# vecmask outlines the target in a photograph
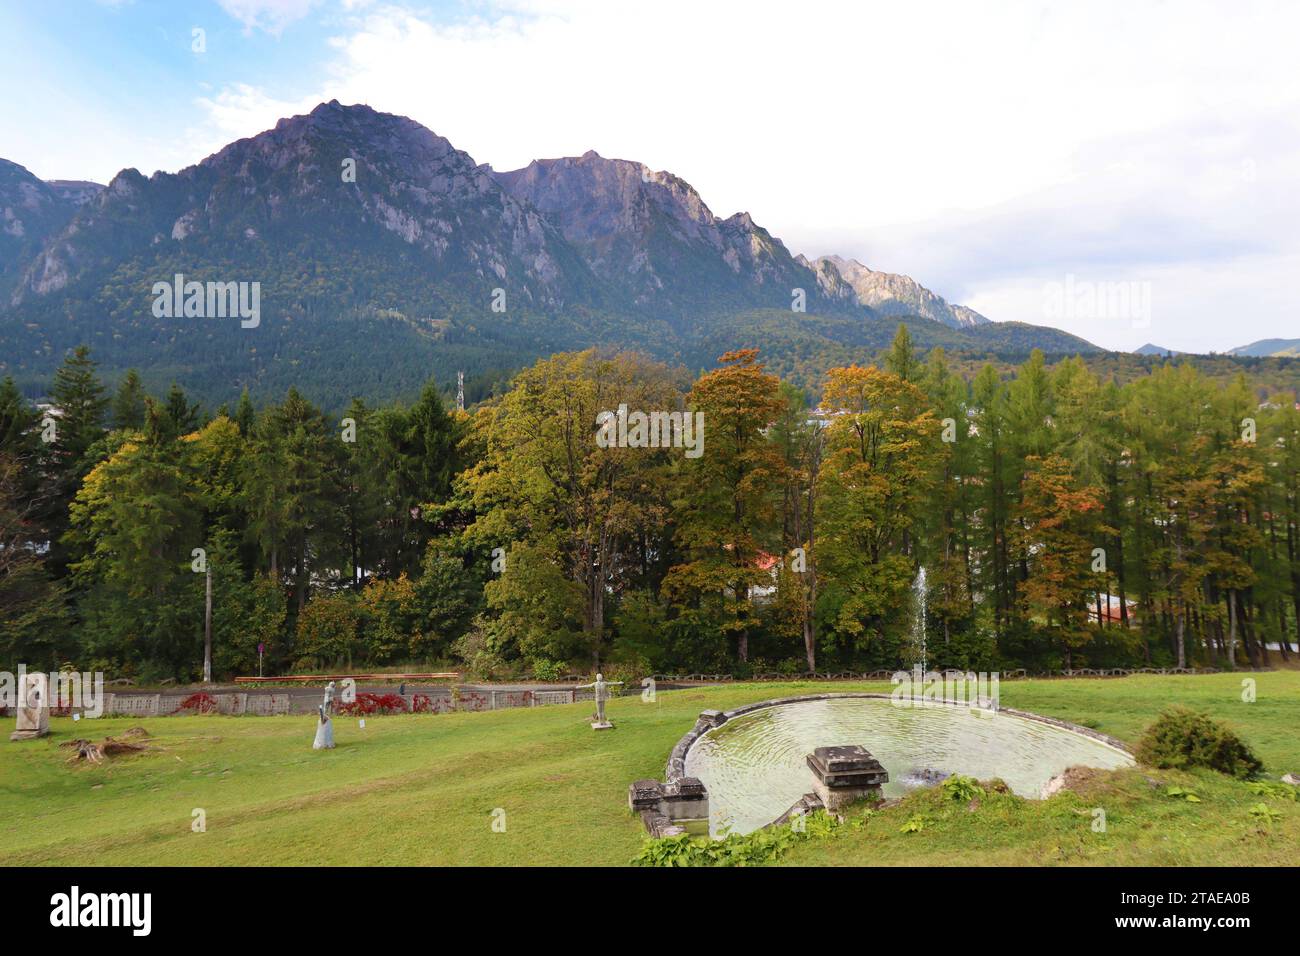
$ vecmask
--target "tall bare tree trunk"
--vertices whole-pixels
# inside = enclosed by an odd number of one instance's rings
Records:
[[[1229,626],[1226,658],[1230,669],[1236,669],[1236,662],[1235,658],[1237,634],[1236,595],[1236,588],[1228,588],[1227,593],[1229,612]]]
[[[1176,624],[1176,636],[1177,666],[1181,669],[1186,666],[1185,639],[1186,609],[1182,608],[1178,614]]]
[[[203,683],[211,683],[212,679],[212,571],[210,562],[206,568],[205,581],[204,654],[203,675]]]
[[[803,618],[803,634],[807,664],[810,673],[816,673],[816,626],[815,613],[818,584],[815,561],[815,504],[821,457],[821,435],[814,437],[810,455],[809,480],[807,498],[807,550],[805,556],[805,572],[808,583],[805,593],[805,604]]]
[[[1247,652],[1248,658],[1252,667],[1256,668],[1269,666],[1269,660],[1266,643],[1251,617],[1249,601],[1243,601],[1241,609],[1243,620],[1243,645]]]

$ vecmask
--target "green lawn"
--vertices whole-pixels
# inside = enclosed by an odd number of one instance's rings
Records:
[[[654,705],[633,697],[610,702],[616,730],[595,734],[586,722],[590,704],[492,712],[369,718],[363,731],[355,719],[337,718],[335,751],[311,751],[315,717],[191,717],[86,721],[53,720],[49,739],[18,743],[0,739],[0,857],[2,864],[417,864],[626,864],[644,840],[640,822],[626,810],[626,785],[639,777],[661,778],[669,751],[702,709],[825,690],[888,690],[887,684],[791,684],[751,684],[660,693]],[[1066,794],[1045,802],[990,795],[973,809],[927,790],[830,837],[795,846],[785,861],[796,864],[1136,863],[1233,865],[1293,862],[1300,839],[1300,803],[1254,796],[1244,784],[1212,774],[1138,770],[1099,775],[1082,794]],[[1178,702],[1204,709],[1233,725],[1255,747],[1273,776],[1300,771],[1300,671],[1257,674],[1258,700],[1242,702],[1240,675],[1003,682],[1003,704],[1084,724],[1132,743],[1163,705]],[[80,736],[100,737],[137,725],[148,728],[157,750],[99,765],[70,765],[59,743]],[[1196,792],[1199,804],[1162,795],[1170,783]],[[1250,816],[1249,809],[1263,801],[1281,816],[1269,822]],[[1093,807],[1106,809],[1107,833],[1092,833]],[[191,832],[192,810],[206,812],[206,833]],[[493,810],[505,810],[506,832],[493,832]],[[920,832],[899,833],[904,821],[920,817]]]

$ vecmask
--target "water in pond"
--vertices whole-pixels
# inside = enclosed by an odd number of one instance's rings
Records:
[[[899,796],[919,784],[915,771],[935,770],[986,779],[1000,776],[1018,795],[1036,798],[1043,783],[1069,766],[1080,765],[1109,769],[1132,765],[1132,757],[1095,739],[1057,727],[1003,713],[975,712],[962,707],[898,707],[887,699],[841,698],[777,705],[737,717],[700,737],[686,754],[686,775],[698,777],[708,789],[711,813],[710,827],[715,836],[724,825],[742,834],[772,822],[812,787],[812,777],[804,758],[818,746],[859,744],[871,752],[889,772],[890,780],[883,788],[884,796]]]

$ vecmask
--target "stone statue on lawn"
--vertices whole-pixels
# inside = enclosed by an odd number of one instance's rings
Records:
[[[34,673],[24,675],[21,685],[18,690],[18,699],[16,728],[10,737],[11,742],[38,738],[49,734],[49,679],[47,674]]]
[[[605,717],[605,703],[609,696],[609,688],[613,686],[622,686],[622,681],[609,682],[605,681],[602,673],[597,673],[595,682],[587,685],[579,685],[578,689],[584,689],[593,688],[597,708],[596,719],[590,726],[596,730],[612,729],[614,725]]]
[[[334,740],[332,722],[326,711],[326,704],[318,706],[318,723],[313,748],[314,750],[325,749],[333,749],[335,745]]]

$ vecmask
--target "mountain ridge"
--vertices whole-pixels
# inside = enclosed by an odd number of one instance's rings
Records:
[[[1269,357],[1273,356],[1300,357],[1300,338],[1293,339],[1267,338],[1228,350],[1229,355],[1253,357]]]
[[[909,276],[873,270],[854,259],[846,259],[836,255],[820,256],[811,263],[829,265],[854,294],[858,303],[874,310],[884,316],[915,315],[941,322],[957,329],[989,323],[990,320],[965,306],[951,305],[944,299],[918,283]]]
[[[28,210],[0,255],[0,374],[46,375],[67,348],[88,343],[110,368],[137,367],[181,380],[275,389],[302,366],[358,393],[394,375],[403,388],[433,372],[445,380],[454,369],[488,377],[553,351],[592,346],[638,348],[666,361],[713,362],[702,350],[765,344],[748,314],[770,329],[776,315],[805,337],[802,347],[866,348],[911,315],[926,342],[974,349],[1100,351],[1082,339],[1052,329],[996,323],[947,302],[911,279],[873,271],[849,259],[795,256],[745,211],[721,219],[685,179],[632,161],[606,159],[594,151],[499,173],[412,119],[334,100],[228,145],[177,173],[123,170],[105,187],[67,181],[57,189],[8,162],[10,188],[0,192],[0,208]],[[265,320],[255,336],[219,319],[150,315],[150,288],[178,274],[197,281],[258,281]]]

